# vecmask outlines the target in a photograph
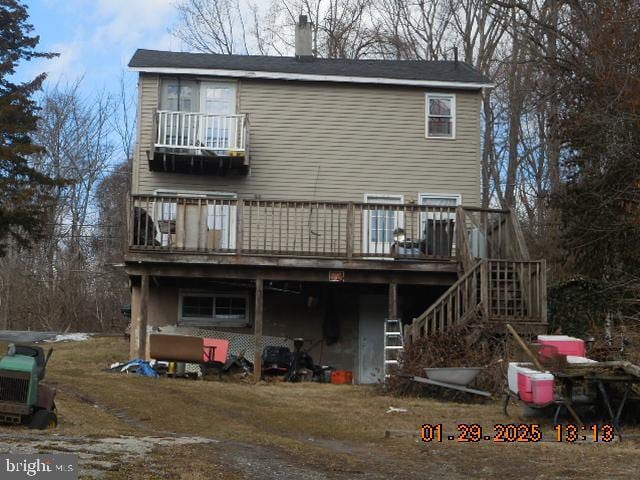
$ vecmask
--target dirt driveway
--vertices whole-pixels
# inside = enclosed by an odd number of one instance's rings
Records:
[[[104,372],[109,363],[126,358],[127,346],[123,339],[95,338],[89,341],[56,345],[46,381],[59,389],[59,429],[42,433],[13,427],[0,428],[0,450],[18,452],[72,452],[78,454],[83,478],[126,479],[246,479],[407,479],[518,478],[634,479],[640,466],[640,447],[632,440],[608,444],[588,442],[573,445],[553,441],[552,425],[542,423],[545,441],[537,444],[480,442],[466,443],[448,440],[449,435],[457,435],[457,424],[479,423],[488,434],[493,432],[494,424],[538,422],[531,418],[504,417],[497,402],[472,405],[444,403],[426,399],[388,397],[370,387],[311,384],[264,383],[257,385],[242,382],[151,379]],[[423,423],[442,424],[443,442],[423,443],[418,434]],[[388,412],[390,406],[407,410]]]

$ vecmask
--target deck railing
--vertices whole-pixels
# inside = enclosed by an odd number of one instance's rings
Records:
[[[452,260],[456,253],[456,207],[407,204],[377,204],[369,203],[269,200],[239,200],[235,199],[191,196],[156,196],[134,195],[132,199],[130,229],[130,249],[142,249],[254,255],[356,259],[391,259],[419,261],[433,259]]]
[[[156,117],[156,137],[155,146],[165,148],[205,150],[210,150],[216,152],[244,152],[246,147],[246,135],[247,123],[245,115],[212,115],[194,112],[171,111],[159,110]]]
[[[544,326],[547,322],[546,293],[547,289],[546,264],[544,260],[531,261],[517,217],[508,210],[485,209],[472,207],[459,207],[456,213],[456,253],[464,274],[428,308],[404,328],[405,340],[409,343],[423,336],[438,333],[456,325],[462,324],[475,317],[491,323],[513,322],[518,325]]]

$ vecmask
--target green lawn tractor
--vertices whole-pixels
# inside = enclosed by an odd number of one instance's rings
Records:
[[[56,394],[56,390],[40,383],[44,378],[47,364],[52,353],[52,349],[45,355],[42,347],[10,344],[7,355],[0,359],[0,422],[12,424],[24,424],[36,429],[54,428],[57,424],[54,399]]]

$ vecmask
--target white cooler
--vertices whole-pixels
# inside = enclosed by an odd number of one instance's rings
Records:
[[[518,373],[532,372],[536,372],[535,370],[531,369],[532,365],[531,363],[526,363],[510,362],[508,368],[508,384],[509,390],[516,394],[518,393]]]

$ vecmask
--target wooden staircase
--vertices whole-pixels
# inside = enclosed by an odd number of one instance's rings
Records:
[[[546,299],[546,260],[531,260],[518,223],[514,215],[510,211],[459,207],[456,214],[456,254],[461,268],[461,275],[455,283],[423,313],[404,328],[405,343],[409,343],[421,337],[444,331],[448,328],[476,319],[498,329],[504,328],[504,323],[509,323],[522,333],[543,333],[546,329],[547,322]]]

